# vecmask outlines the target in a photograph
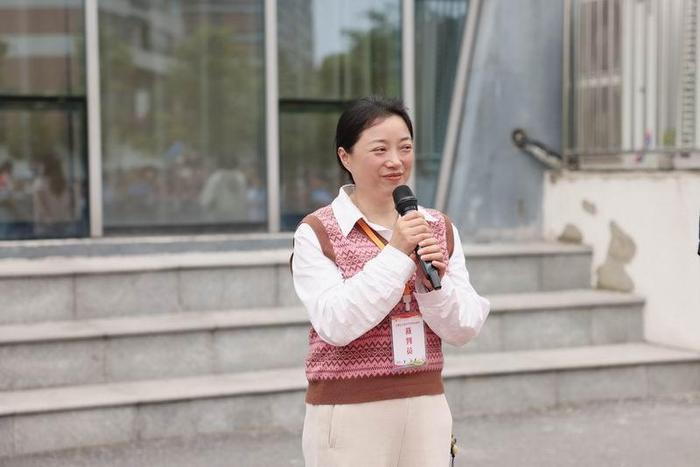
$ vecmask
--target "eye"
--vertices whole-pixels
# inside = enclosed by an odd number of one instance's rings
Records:
[[[405,144],[407,145],[404,145],[400,148],[404,151],[410,151],[412,149],[412,145],[410,144]]]
[[[384,147],[376,147],[371,150],[371,152],[378,153],[382,153],[386,151],[386,148]]]

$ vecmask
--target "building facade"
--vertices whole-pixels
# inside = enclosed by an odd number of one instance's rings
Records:
[[[133,0],[1,1],[0,6],[0,239],[91,237],[131,234],[276,231],[293,229],[303,214],[329,201],[343,179],[335,161],[333,142],[335,121],[347,102],[372,93],[404,98],[417,121],[418,159],[416,176],[426,188],[423,199],[433,197],[445,136],[459,44],[470,2],[442,0],[403,2],[399,0],[368,1],[168,0],[145,2]]]

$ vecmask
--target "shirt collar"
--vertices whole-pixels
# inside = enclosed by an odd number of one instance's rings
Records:
[[[342,233],[346,237],[355,225],[358,220],[362,218],[374,229],[378,231],[382,230],[387,231],[391,231],[391,229],[369,222],[359,209],[350,198],[350,197],[356,186],[352,184],[341,186],[338,195],[331,204],[334,215],[337,220]],[[418,211],[423,214],[426,220],[433,223],[437,220],[422,207],[418,205]]]

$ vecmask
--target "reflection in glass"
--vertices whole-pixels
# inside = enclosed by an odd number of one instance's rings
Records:
[[[285,0],[278,2],[280,117],[280,148],[282,229],[291,231],[305,214],[329,202],[336,195],[339,185],[346,181],[336,161],[334,140],[337,118],[350,100],[367,95],[378,94],[395,97],[400,96],[401,81],[400,0],[369,1],[319,0]]]
[[[26,2],[26,6],[19,2],[0,2],[0,94],[43,95],[72,95],[84,93],[84,24],[83,1],[65,0],[61,2]]]
[[[340,112],[329,111],[304,113],[294,112],[283,112],[280,117],[280,127],[285,129],[281,134],[280,144],[281,160],[281,173],[284,174],[281,192],[282,230],[294,230],[299,221],[308,213],[331,202],[337,193],[338,187],[347,182],[335,159],[334,142],[335,128]]]
[[[108,230],[123,229],[155,230],[175,226],[205,228],[262,228],[266,219],[264,172],[264,87],[263,0],[193,1],[146,2],[131,0],[117,4],[112,2],[100,2],[100,30],[103,124],[103,166],[105,225]]]
[[[53,238],[84,236],[88,233],[87,210],[87,187],[83,138],[83,113],[79,111],[44,110],[0,110],[0,239]]]
[[[468,0],[415,0],[416,34],[415,40],[416,54],[415,80],[416,84],[416,160],[415,169],[417,198],[426,205],[432,205],[434,200],[441,159],[444,146],[458,58],[468,7]]]

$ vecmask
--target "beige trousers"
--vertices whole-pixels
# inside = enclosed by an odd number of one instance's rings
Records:
[[[330,405],[306,405],[306,414],[304,423],[302,443],[306,467],[448,467],[450,458],[449,454],[452,425],[452,417],[444,394],[356,404]]]

